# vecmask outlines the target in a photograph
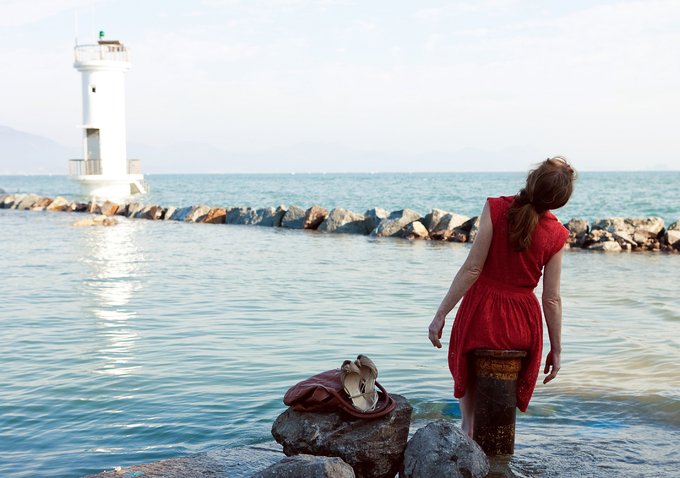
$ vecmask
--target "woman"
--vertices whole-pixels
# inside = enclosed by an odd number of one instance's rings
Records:
[[[561,254],[569,233],[550,211],[564,206],[571,196],[577,173],[563,157],[557,156],[542,163],[529,173],[525,187],[514,197],[488,198],[480,219],[479,230],[466,261],[456,275],[429,328],[429,338],[435,347],[441,348],[440,342],[447,314],[463,299],[454,321],[449,348],[449,367],[454,379],[454,396],[460,400],[463,431],[472,437],[474,404],[474,383],[468,381],[468,353],[477,348],[504,350],[527,350],[528,355],[520,372],[517,387],[517,406],[521,411],[526,412],[539,372],[543,338],[540,306],[533,292],[543,272],[543,288],[542,303],[552,349],[546,358],[544,384],[554,379],[560,368],[562,311],[560,293]]]

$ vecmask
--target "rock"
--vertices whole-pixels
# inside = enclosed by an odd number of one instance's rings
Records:
[[[378,227],[381,221],[389,217],[389,213],[385,209],[379,208],[372,208],[374,209],[367,210],[364,214],[364,218],[366,225],[366,229],[369,234]]]
[[[344,462],[341,458],[335,457],[315,456],[303,454],[287,457],[275,464],[251,476],[251,478],[354,478],[355,474],[351,466]]]
[[[107,200],[101,205],[100,210],[101,214],[104,215],[115,215],[119,208],[119,205]]]
[[[198,205],[192,207],[190,211],[188,212],[184,218],[184,222],[199,222],[207,215],[211,208],[207,206],[203,205]]]
[[[248,214],[253,209],[248,207],[235,208],[226,208],[226,212],[225,223],[228,224],[239,224],[240,218]]]
[[[11,208],[14,209],[18,209],[23,210],[28,209],[41,198],[35,194],[28,194],[23,196],[18,202],[15,198],[15,201]]]
[[[367,234],[365,219],[363,215],[340,208],[334,208],[321,224],[317,230],[325,232],[330,232],[352,234]]]
[[[582,236],[588,233],[589,227],[589,222],[585,220],[576,218],[572,218],[568,223],[564,224],[564,226],[569,232],[569,233],[574,235],[574,237]]]
[[[86,212],[88,208],[88,204],[84,203],[76,203],[74,211],[77,212]]]
[[[614,240],[618,242],[621,246],[625,245],[633,247],[637,247],[637,243],[636,242],[630,235],[621,233],[623,234],[612,233],[612,236]]]
[[[305,210],[299,207],[294,205],[290,205],[288,209],[284,215],[281,222],[281,227],[293,229],[302,229],[303,224],[305,219]]]
[[[315,205],[308,209],[305,214],[305,219],[303,223],[303,229],[316,230],[321,224],[329,214],[327,210],[319,206]]]
[[[209,210],[207,215],[200,221],[201,223],[218,224],[224,224],[226,219],[226,211],[224,208],[214,207]]]
[[[636,228],[630,224],[626,223],[622,218],[614,218],[603,219],[593,223],[591,228],[591,232],[598,230],[604,230],[604,231],[621,233],[632,234]]]
[[[428,229],[428,233],[438,230],[437,226],[443,217],[449,213],[443,210],[434,208],[427,214],[426,214],[422,221],[423,225]]]
[[[10,208],[12,204],[13,204],[15,199],[15,195],[7,195],[7,194],[2,196],[2,200],[0,202],[0,208]]]
[[[159,220],[163,216],[164,210],[162,207],[155,205],[146,205],[143,209],[135,214],[134,218],[140,219],[155,220]]]
[[[71,226],[110,226],[118,224],[117,219],[111,217],[105,216],[94,216],[94,217],[86,219],[69,224]]]
[[[410,240],[417,239],[430,239],[427,228],[419,221],[414,221],[406,226],[403,230],[403,237]]]
[[[128,202],[126,202],[126,203],[120,206],[117,211],[115,215],[128,217],[127,216],[127,214],[130,203]]]
[[[403,478],[481,478],[486,476],[490,469],[489,461],[480,446],[469,437],[458,427],[442,419],[439,419],[418,430],[408,443],[404,456]]]
[[[665,226],[664,220],[659,217],[650,217],[652,218],[639,219],[631,218],[625,219],[625,223],[631,225],[636,230],[643,230],[657,235],[663,231]]]
[[[177,208],[173,206],[169,206],[165,211],[163,218],[165,220],[169,220],[173,214],[174,214],[177,209]]]
[[[649,242],[654,242],[657,238],[657,234],[652,232],[641,229],[636,229],[632,235],[632,239],[636,245],[643,245]]]
[[[407,209],[393,212],[379,224],[379,226],[371,232],[371,236],[376,237],[399,237],[402,229],[409,224],[423,217],[415,211]]]
[[[187,207],[177,208],[173,213],[169,219],[171,220],[178,221],[184,221],[185,217],[188,215],[192,208],[193,207],[189,206]],[[166,219],[167,217],[167,212],[166,214]]]
[[[666,244],[677,250],[680,250],[680,230],[672,229],[674,230],[667,230],[665,240]]]
[[[280,227],[283,217],[288,210],[282,205],[276,208],[270,207],[258,209],[252,223],[254,225],[265,227]]]
[[[45,210],[47,206],[48,206],[52,203],[52,199],[47,197],[42,197],[32,205],[30,209],[35,210]]]
[[[428,229],[429,232],[444,230],[453,230],[459,228],[465,230],[463,226],[467,224],[470,218],[461,215],[450,213],[448,213],[441,217],[439,221],[432,229]],[[470,223],[466,230],[469,231],[472,226]]]
[[[611,252],[622,252],[622,247],[618,242],[614,241],[608,241],[606,242],[601,242],[592,244],[588,246],[588,250],[598,251]]]
[[[144,209],[144,204],[136,202],[132,202],[127,204],[127,210],[126,215],[129,219],[130,218],[136,217],[137,213],[138,213]]]
[[[58,196],[51,202],[51,204],[50,205],[46,207],[46,211],[61,211],[68,206],[68,202],[64,197]]]
[[[480,221],[480,217],[474,217],[461,226],[461,229],[464,230],[469,226],[469,230],[467,230],[468,234],[467,238],[467,242],[474,242],[477,233],[478,233]]]
[[[668,227],[668,231],[680,231],[680,220],[673,223]]]
[[[19,204],[27,195],[28,194],[17,194],[13,195],[12,201],[7,204],[6,208],[11,209],[16,209]]]
[[[368,420],[351,416],[343,411],[318,413],[299,412],[289,408],[276,419],[272,428],[272,435],[283,447],[284,453],[289,456],[302,453],[320,456],[336,456],[341,458],[353,468],[357,478],[393,478],[401,466],[408,436],[412,408],[407,399],[392,393],[391,397],[396,401],[396,409],[391,413],[383,417]]]
[[[93,199],[88,203],[87,204],[85,212],[96,214],[100,214],[101,208],[100,210],[100,206],[96,203],[96,199],[94,196]]]

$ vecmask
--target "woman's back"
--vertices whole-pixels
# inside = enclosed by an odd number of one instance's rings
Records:
[[[529,250],[519,253],[514,251],[510,244],[509,237],[507,215],[508,209],[514,198],[510,196],[505,196],[498,198],[488,198],[493,229],[493,237],[486,261],[483,268],[482,275],[487,279],[504,283],[512,286],[532,289],[536,287],[541,277],[543,268],[554,254],[564,246],[569,233],[551,212],[547,211],[541,218],[532,235],[532,244]]]

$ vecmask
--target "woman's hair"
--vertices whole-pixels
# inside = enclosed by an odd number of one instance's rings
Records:
[[[563,156],[558,156],[546,160],[530,171],[526,181],[526,186],[515,197],[508,210],[508,225],[510,245],[515,251],[520,252],[528,250],[531,246],[532,234],[541,217],[546,211],[563,207],[568,201],[573,191],[574,183],[578,176],[577,172]]]

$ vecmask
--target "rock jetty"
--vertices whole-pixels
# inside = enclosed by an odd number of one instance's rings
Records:
[[[373,237],[387,237],[411,240],[469,243],[474,242],[479,226],[479,217],[468,217],[439,209],[433,209],[424,216],[415,211],[407,209],[390,212],[380,208],[369,209],[363,214],[337,207],[329,211],[317,204],[306,210],[294,205],[262,208],[240,207],[214,207],[203,205],[180,207],[127,202],[121,205],[106,201],[98,203],[94,197],[89,203],[70,202],[60,196],[53,199],[33,194],[0,194],[0,208],[45,211],[85,212],[105,216],[122,216],[133,219],[162,220],[209,224],[246,225],[317,231],[327,233],[365,235]],[[653,251],[680,252],[680,220],[666,227],[663,219],[656,217],[646,218],[606,218],[590,223],[584,219],[573,218],[564,225],[569,231],[567,249],[607,252]],[[89,225],[114,225],[116,221],[89,221]]]

